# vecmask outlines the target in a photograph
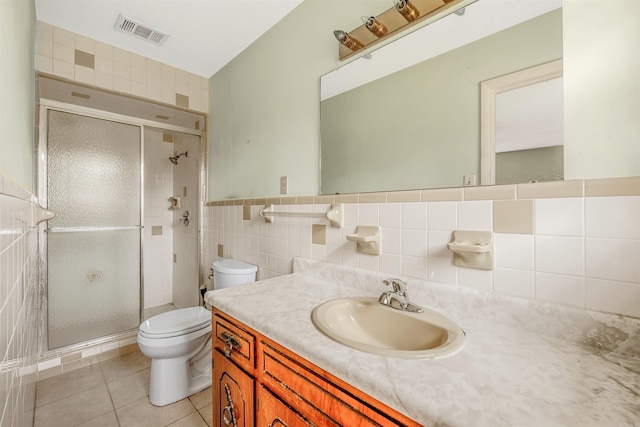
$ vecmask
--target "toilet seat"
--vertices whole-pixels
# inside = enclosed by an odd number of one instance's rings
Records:
[[[145,321],[140,325],[139,334],[144,337],[153,339],[168,338],[188,334],[211,326],[211,313],[202,307],[191,307],[189,308],[181,309],[168,312],[157,315]]]

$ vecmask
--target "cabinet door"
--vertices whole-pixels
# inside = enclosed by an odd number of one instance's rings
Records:
[[[257,392],[258,407],[256,415],[256,427],[305,427],[314,426],[314,424],[306,420],[300,415],[269,392],[266,388],[259,386]]]
[[[254,380],[221,353],[214,349],[213,356],[213,419],[215,427],[254,427]]]

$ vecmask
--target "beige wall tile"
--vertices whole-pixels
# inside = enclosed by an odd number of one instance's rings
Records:
[[[74,64],[74,53],[75,51],[73,47],[65,46],[54,42],[53,47],[53,58],[59,61],[64,62],[70,64]]]
[[[389,192],[387,196],[387,202],[421,202],[421,190],[413,190],[411,191],[399,191]]]
[[[336,203],[358,203],[359,198],[359,194],[339,194],[335,196],[335,199]]]
[[[621,178],[599,179],[586,180],[585,184],[585,192],[587,197],[614,196],[631,196],[640,195],[640,177],[625,177]]]
[[[96,57],[101,58],[108,60],[113,61],[114,54],[113,51],[114,50],[113,46],[106,44],[102,42],[96,41],[95,44],[95,53]]]
[[[51,39],[40,38],[38,41],[37,46],[37,54],[49,57],[53,57],[53,40]]]
[[[146,70],[133,67],[135,68],[131,68],[131,80],[137,82],[142,83],[146,83],[147,74]]]
[[[163,233],[163,227],[161,226],[152,226],[151,228],[151,232],[152,236],[158,235],[162,235]]]
[[[107,89],[109,90],[113,90],[113,77],[112,73],[104,73],[96,71],[95,72],[95,85],[101,88]]]
[[[243,205],[243,220],[250,220],[251,218],[251,206],[247,205]]]
[[[434,201],[463,201],[463,188],[443,188],[441,189],[430,189],[422,190],[421,201],[425,202]]]
[[[82,36],[76,34],[74,38],[75,40],[74,45],[76,49],[92,54],[96,53],[95,52],[95,40]]]
[[[464,200],[510,200],[516,198],[516,185],[496,185],[492,186],[464,187]]]
[[[314,197],[312,196],[299,196],[301,197],[297,197],[297,204],[313,204],[314,202]]]
[[[91,85],[93,86],[95,82],[95,72],[93,69],[78,65],[74,65],[74,71],[75,81]]]
[[[115,47],[113,49],[113,56],[114,62],[122,64],[129,66],[131,65],[131,53],[125,50]]]
[[[384,193],[361,193],[359,196],[359,202],[362,203],[386,203],[387,201],[387,194],[386,192]]]
[[[533,213],[534,215],[534,207],[533,200],[499,200],[493,202],[493,230],[497,233],[520,234],[533,234],[534,222]]]
[[[559,181],[540,183],[535,183],[517,184],[517,199],[553,198],[583,197],[584,193],[584,182],[581,180],[573,180],[569,181]]]
[[[35,65],[36,71],[44,73],[53,74],[53,58],[40,55],[36,55]]]
[[[130,79],[114,76],[114,86],[113,88],[114,90],[126,93],[130,93],[131,89],[131,84]]]
[[[74,79],[74,64],[71,62],[65,62],[54,58],[53,61],[53,74],[57,76],[69,79]]]
[[[319,204],[330,204],[335,203],[335,196],[331,195],[322,195],[320,196],[315,196],[314,199],[314,203]]]
[[[176,92],[175,97],[175,105],[186,108],[189,108],[189,97],[185,95]]]
[[[114,73],[114,67],[113,60],[97,56],[95,58],[95,70],[106,74],[113,75]]]
[[[54,43],[72,48],[76,47],[75,46],[74,37],[73,33],[70,32],[57,27],[53,27],[53,39]]]
[[[312,224],[312,243],[315,244],[325,245],[326,237],[326,225],[322,224]]]

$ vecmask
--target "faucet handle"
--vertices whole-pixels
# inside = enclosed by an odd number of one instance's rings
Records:
[[[391,285],[395,293],[401,294],[406,296],[406,283],[399,279],[395,278],[390,278],[382,281],[386,285]]]

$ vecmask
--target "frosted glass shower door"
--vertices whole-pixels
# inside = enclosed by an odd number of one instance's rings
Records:
[[[48,339],[48,348],[52,349],[118,333],[138,326],[140,321],[141,201],[141,127],[58,111],[49,110],[47,137],[47,205],[58,215],[48,222],[47,239]]]

